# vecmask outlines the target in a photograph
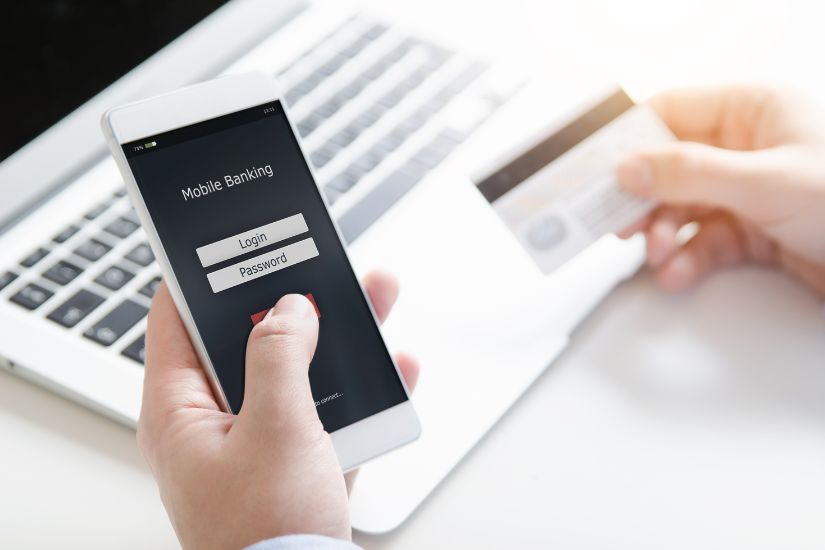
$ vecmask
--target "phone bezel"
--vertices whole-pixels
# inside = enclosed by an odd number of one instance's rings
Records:
[[[224,411],[232,412],[165,251],[131,170],[121,145],[146,137],[155,135],[265,103],[280,100],[286,112],[286,106],[273,79],[262,73],[246,73],[227,76],[126,105],[113,108],[104,113],[101,123],[108,145],[124,179],[131,200],[137,212],[175,303],[206,372],[216,398]],[[387,353],[408,399],[392,407],[330,433],[340,463],[344,471],[350,470],[379,455],[417,439],[421,430],[420,423],[411,402],[408,388],[392,356]],[[359,287],[366,301],[383,342],[384,338],[371,304],[359,280]],[[351,265],[341,233],[334,218],[330,215],[331,221],[348,261]],[[311,162],[301,147],[306,165],[315,180]],[[300,145],[300,138],[287,112],[286,117]],[[329,205],[321,192],[322,201],[329,215]]]

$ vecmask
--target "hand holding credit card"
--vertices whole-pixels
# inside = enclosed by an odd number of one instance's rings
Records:
[[[490,173],[476,179],[478,188],[543,272],[550,273],[606,234],[622,230],[652,210],[655,205],[652,201],[635,197],[620,190],[615,175],[615,167],[627,154],[635,150],[672,141],[677,139],[650,107],[636,104],[620,89],[613,92],[550,135],[541,136],[522,147]]]

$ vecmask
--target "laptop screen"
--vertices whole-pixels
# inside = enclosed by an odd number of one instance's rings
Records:
[[[228,0],[108,0],[104,2],[82,2],[67,0],[0,2],[0,43],[3,53],[4,86],[0,86],[0,97],[3,107],[3,129],[0,133],[0,162],[194,25]]]

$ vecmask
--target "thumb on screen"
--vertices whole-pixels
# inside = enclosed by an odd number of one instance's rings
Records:
[[[247,345],[244,400],[239,417],[251,417],[258,426],[284,426],[290,423],[319,422],[310,388],[308,373],[309,365],[316,348],[318,333],[318,323],[314,308],[306,297],[294,294],[282,297],[261,322],[253,328]]]

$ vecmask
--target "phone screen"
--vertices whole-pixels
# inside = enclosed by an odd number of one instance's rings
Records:
[[[239,411],[243,400],[245,348],[252,328],[281,297],[292,292],[309,296],[319,316],[319,342],[308,374],[320,419],[329,433],[405,401],[407,397],[346,254],[280,102],[275,101],[124,144],[122,148],[232,411]]]

